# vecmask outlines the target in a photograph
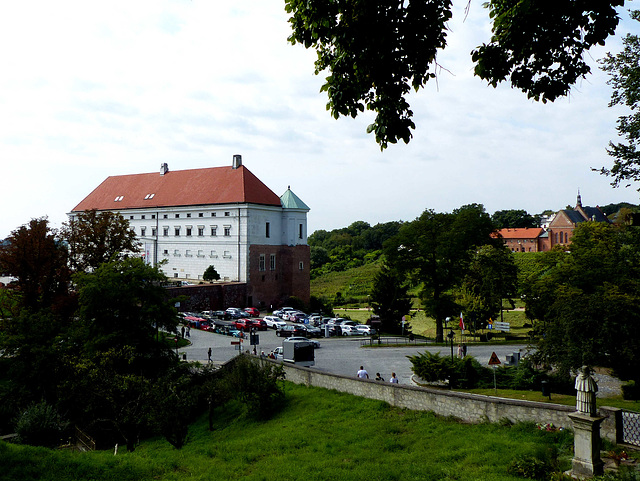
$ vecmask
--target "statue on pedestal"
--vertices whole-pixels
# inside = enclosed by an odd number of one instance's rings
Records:
[[[576,399],[576,410],[581,413],[586,414],[592,417],[595,417],[597,413],[596,402],[596,393],[598,390],[597,382],[590,376],[590,370],[588,366],[583,366],[576,378],[575,383],[575,389],[577,390]]]

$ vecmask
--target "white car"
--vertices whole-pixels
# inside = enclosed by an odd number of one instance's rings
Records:
[[[362,335],[362,332],[361,332],[353,326],[349,325],[340,325],[341,331],[343,336],[353,336]]]
[[[286,322],[275,316],[265,316],[263,319],[265,322],[268,328],[277,329],[286,326]]]
[[[306,337],[291,336],[293,337],[289,337],[285,340],[289,341],[308,342],[312,344],[315,349],[320,348],[320,342],[314,339],[304,338]]]
[[[360,325],[355,326],[356,328],[361,334],[366,335],[372,335],[376,334],[376,330],[367,325],[360,324]]]

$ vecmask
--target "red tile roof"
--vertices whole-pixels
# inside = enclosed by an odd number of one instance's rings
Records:
[[[497,231],[504,239],[534,239],[540,236],[545,230],[541,228],[508,228],[506,229],[501,229]]]
[[[161,176],[159,172],[151,173],[111,176],[104,181],[72,210],[73,212],[91,210],[120,210],[134,208],[149,208],[175,206],[246,203],[281,206],[280,198],[245,167],[241,165],[235,170],[231,166],[173,171],[169,171]]]

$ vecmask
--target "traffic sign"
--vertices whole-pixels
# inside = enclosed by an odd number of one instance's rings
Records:
[[[494,352],[493,352],[488,363],[488,365],[500,365],[501,363],[496,353]]]

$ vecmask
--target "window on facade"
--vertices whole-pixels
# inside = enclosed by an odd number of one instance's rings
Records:
[[[163,218],[166,219],[168,218],[168,214],[163,214]]]
[[[565,232],[564,237],[564,242],[567,243],[568,243],[568,233]]]
[[[186,250],[185,255],[187,257],[192,257],[191,251],[190,250]]]
[[[216,236],[217,234],[217,226],[211,226],[211,236]]]
[[[275,254],[271,254],[270,257],[270,270],[273,271],[276,269],[276,256]]]
[[[190,227],[186,227],[186,236],[191,236],[192,234],[192,227],[188,226]]]
[[[199,225],[198,230],[198,236],[200,237],[204,236],[204,227],[200,227]]]
[[[187,218],[191,218],[191,213],[187,213],[186,216]]]
[[[178,278],[178,273],[174,273],[174,278]]]
[[[152,219],[155,219],[156,217],[155,213],[154,215],[153,213],[151,216]]]
[[[175,236],[180,236],[180,227],[176,227],[175,230]]]
[[[303,224],[299,224],[299,239],[303,239]]]
[[[177,249],[175,249],[174,252],[174,254],[172,255],[176,256],[180,256],[179,250]]]
[[[204,257],[204,251],[202,250],[198,250],[197,256],[200,257]]]
[[[199,217],[203,217],[204,214],[203,213],[199,213],[198,216]]]
[[[259,259],[259,271],[264,271],[266,270],[265,265],[265,254],[260,254]]]
[[[218,257],[216,252],[215,250],[211,250],[210,255],[212,258],[216,258]]]
[[[265,230],[266,238],[270,238],[270,223],[268,222],[266,222],[265,226]]]
[[[230,216],[230,211],[229,213],[228,211],[224,213],[224,216],[228,216],[226,217]]]
[[[156,228],[152,228],[152,232],[151,230],[152,234],[151,232],[152,237],[156,237],[157,233]]]
[[[212,212],[211,215],[211,217],[216,217],[216,212]]]
[[[224,229],[224,236],[229,236],[231,235],[230,230],[231,232],[231,227],[229,226],[225,226]]]
[[[165,237],[169,235],[169,227],[163,227],[163,236],[165,236]]]
[[[130,215],[129,218],[130,220],[134,220],[134,216],[132,215]]]
[[[141,215],[140,219],[141,217],[141,219],[145,219],[145,215]]]
[[[226,258],[231,258],[230,251],[224,251],[223,253],[223,257]]]
[[[142,237],[144,237],[146,233],[146,229],[145,227],[141,227],[140,232]]]
[[[299,263],[299,270],[303,270],[304,268],[304,264],[301,260]]]
[[[166,250],[163,250],[163,254],[166,255],[168,255],[169,254],[168,249],[164,249]]]
[[[180,214],[175,214],[175,218],[180,218]]]

